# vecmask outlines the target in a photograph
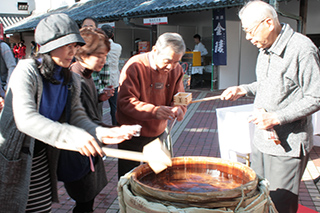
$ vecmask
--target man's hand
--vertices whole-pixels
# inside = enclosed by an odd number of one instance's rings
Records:
[[[165,106],[158,106],[158,108],[156,110],[156,118],[160,120],[171,120],[175,118],[176,117],[175,112],[171,111],[173,110],[173,107]]]
[[[183,120],[184,116],[184,114],[181,108],[177,106],[176,106],[172,108],[172,112],[175,114],[175,118],[176,116],[178,121],[179,121]]]
[[[230,87],[223,91],[223,93],[221,95],[221,100],[227,100],[234,101],[243,96],[247,93],[242,87],[238,86],[232,86],[234,87]]]
[[[139,125],[123,125],[119,127],[107,128],[106,129],[105,136],[102,136],[102,142],[105,144],[117,144],[130,139],[134,136],[139,136],[140,134],[141,126]]]
[[[280,122],[275,113],[267,112],[266,113],[264,109],[257,109],[259,110],[255,110],[254,114],[250,117],[249,122],[253,122],[259,129],[263,129],[264,130],[273,128],[275,126],[280,124]]]

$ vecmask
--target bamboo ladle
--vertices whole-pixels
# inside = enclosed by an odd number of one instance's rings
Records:
[[[162,143],[159,138],[158,138],[143,147],[143,152],[130,151],[104,147],[102,147],[102,149],[106,155],[106,156],[129,160],[141,162],[147,162],[153,171],[157,174],[164,170],[169,166],[172,166],[171,156],[169,151],[167,149]],[[78,151],[64,143],[62,144],[59,143],[60,144],[56,148],[72,151]]]
[[[217,96],[214,96],[200,99],[192,100],[192,93],[188,93],[178,92],[174,97],[174,105],[188,105],[192,103],[204,102],[207,101],[216,100],[221,98],[221,95]],[[237,93],[237,95],[244,95],[247,93]]]

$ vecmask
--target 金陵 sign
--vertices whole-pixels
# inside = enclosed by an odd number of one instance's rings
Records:
[[[168,18],[166,17],[159,17],[155,18],[147,18],[143,19],[144,26],[145,25],[155,25],[164,24],[168,24]]]
[[[218,9],[214,10],[214,13],[213,18],[214,16],[213,25],[213,64],[216,65],[227,65],[227,59],[226,61],[227,56],[226,31],[225,13],[225,9],[224,8],[222,9]]]

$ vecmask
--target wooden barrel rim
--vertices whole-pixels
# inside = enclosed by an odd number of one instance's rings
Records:
[[[242,171],[244,176],[248,179],[247,183],[235,188],[223,191],[203,192],[196,193],[192,192],[167,191],[162,189],[154,188],[143,183],[139,181],[140,175],[145,174],[149,174],[145,172],[152,172],[151,168],[146,164],[141,165],[133,170],[132,175],[131,173],[130,183],[132,191],[135,194],[151,200],[156,200],[169,202],[188,203],[193,202],[196,206],[198,201],[200,203],[213,202],[221,200],[228,201],[228,199],[235,200],[239,200],[243,194],[243,192],[245,196],[252,196],[256,191],[257,186],[258,182],[258,178],[253,170],[241,163],[224,160],[219,158],[207,157],[177,157],[172,159],[173,161],[173,165],[180,163],[180,164],[187,161],[197,163],[201,162],[204,163],[204,162],[221,166],[217,169],[223,169],[227,171],[240,170]]]

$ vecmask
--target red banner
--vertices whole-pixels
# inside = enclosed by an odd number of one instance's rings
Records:
[[[3,25],[4,24],[0,23],[0,39],[3,40],[4,38]]]

